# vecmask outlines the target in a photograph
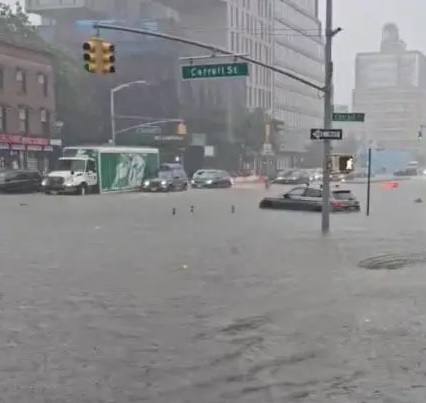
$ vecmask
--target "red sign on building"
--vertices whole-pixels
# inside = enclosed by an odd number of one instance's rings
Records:
[[[0,134],[0,143],[5,143],[15,145],[23,145],[44,146],[48,146],[49,144],[49,139],[45,138],[35,137],[29,137],[20,135]]]

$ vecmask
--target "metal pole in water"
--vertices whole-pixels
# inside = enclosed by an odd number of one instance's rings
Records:
[[[324,129],[331,129],[332,124],[333,104],[333,74],[332,51],[332,39],[334,34],[332,25],[333,23],[333,12],[332,8],[333,2],[332,0],[327,0],[326,19],[325,36],[326,34],[325,57],[325,82],[324,105]],[[330,158],[331,150],[331,141],[325,138],[323,146],[323,194],[322,217],[322,234],[328,234],[330,227],[330,167],[328,162]]]
[[[370,214],[370,204],[371,184],[371,166],[372,154],[372,150],[370,146],[368,149],[368,163],[367,190],[366,213],[367,218]]]

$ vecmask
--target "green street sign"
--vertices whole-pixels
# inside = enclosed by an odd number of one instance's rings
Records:
[[[137,134],[144,135],[156,135],[161,134],[161,129],[159,126],[155,126],[143,125],[144,126],[137,127],[136,130],[135,130]]]
[[[194,65],[186,65],[182,66],[182,78],[185,80],[197,79],[216,78],[243,77],[249,75],[248,63],[227,63],[225,64]]]
[[[365,120],[365,114],[363,113],[333,113],[333,121],[338,122],[364,122]]]

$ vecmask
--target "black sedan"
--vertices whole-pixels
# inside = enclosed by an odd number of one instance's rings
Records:
[[[260,203],[259,207],[262,209],[275,209],[288,210],[311,211],[319,212],[322,211],[323,196],[323,192],[321,187],[300,186],[293,189],[289,192],[281,196],[275,197],[265,197]],[[331,190],[330,199],[330,207],[332,212],[360,212],[360,204],[353,194],[350,190],[342,190],[337,187]]]
[[[396,171],[392,174],[395,176],[416,176],[418,175],[418,171],[417,168],[413,167],[409,167],[401,170]]]
[[[192,178],[191,183],[192,188],[196,189],[203,188],[228,188],[232,187],[232,181],[229,175],[226,171],[218,170],[200,170],[195,173]]]
[[[302,170],[290,170],[288,171],[284,171],[279,173],[276,178],[272,180],[273,185],[274,184],[294,184],[292,185],[301,184],[305,184],[310,182],[310,176],[309,172]]]
[[[5,170],[0,172],[0,193],[26,193],[37,192],[41,190],[42,177],[39,171],[33,170]]]

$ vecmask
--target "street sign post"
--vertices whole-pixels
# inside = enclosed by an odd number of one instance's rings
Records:
[[[310,130],[310,139],[313,140],[342,140],[343,136],[343,130],[341,129],[315,129],[315,128]]]
[[[202,65],[185,65],[181,67],[182,71],[182,79],[187,80],[196,79],[219,78],[242,77],[249,75],[249,70],[248,63],[242,62],[237,63],[212,64]]]
[[[365,114],[363,113],[333,113],[333,121],[336,122],[364,122],[365,120]]]

